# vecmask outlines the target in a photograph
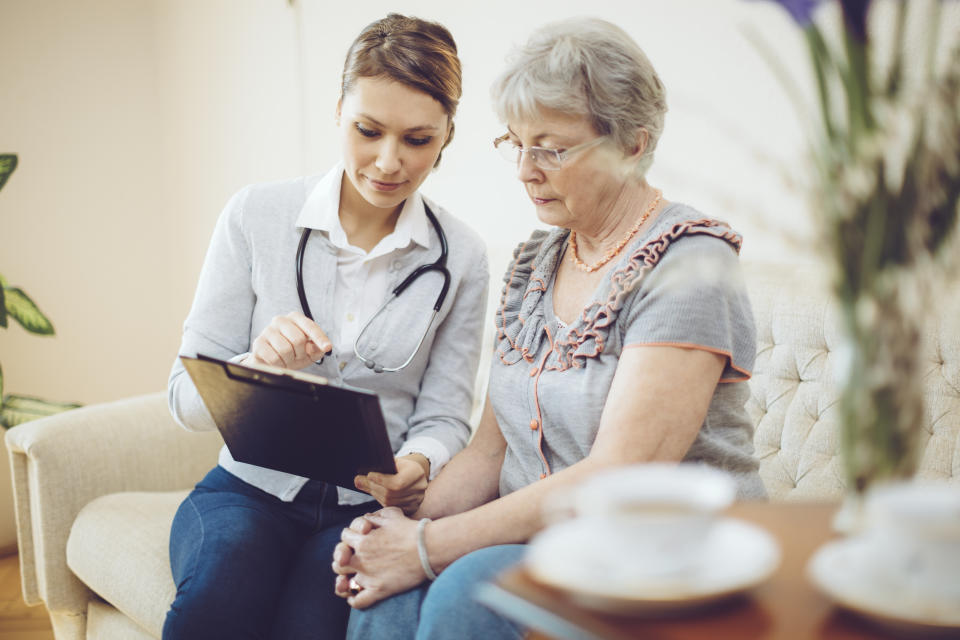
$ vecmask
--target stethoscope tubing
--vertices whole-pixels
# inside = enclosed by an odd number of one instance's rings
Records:
[[[297,290],[301,306],[303,313],[311,320],[315,320],[309,306],[305,293],[302,271],[304,254],[306,245],[312,231],[308,226],[302,231],[296,255],[296,276]]]
[[[451,277],[446,264],[449,253],[447,239],[442,227],[428,205],[424,204],[425,213],[437,233],[441,248],[440,256],[433,262],[419,266],[391,291],[391,295],[387,299],[367,321],[361,329],[354,343],[354,355],[376,373],[399,371],[409,365],[419,351],[448,293]],[[387,306],[418,278],[432,271],[440,273],[443,278],[443,283],[433,308],[432,314],[415,348],[407,359],[397,367],[385,367],[362,355],[358,348],[361,336]],[[303,279],[303,262],[306,245],[312,231],[309,227],[303,229],[296,253],[296,279],[298,295],[302,310],[309,319],[314,320],[306,297]]]

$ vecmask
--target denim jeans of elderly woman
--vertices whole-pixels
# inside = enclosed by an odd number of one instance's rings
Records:
[[[347,635],[348,640],[409,640],[474,639],[481,640],[524,638],[524,629],[488,609],[476,601],[473,596],[479,585],[494,578],[497,574],[520,561],[525,550],[525,545],[501,545],[478,550],[459,559],[442,572],[435,582],[426,584],[379,602],[368,609],[351,611]]]

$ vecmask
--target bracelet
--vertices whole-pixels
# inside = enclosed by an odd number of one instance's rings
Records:
[[[427,552],[425,540],[425,528],[427,523],[431,522],[431,518],[424,518],[418,521],[417,530],[417,548],[420,561],[423,570],[429,580],[432,581],[436,580],[437,576],[430,565]]]

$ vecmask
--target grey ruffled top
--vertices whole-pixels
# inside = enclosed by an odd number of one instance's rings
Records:
[[[724,355],[727,362],[700,431],[685,459],[723,468],[736,477],[740,497],[764,496],[752,445],[753,429],[744,409],[756,348],[753,317],[739,265],[740,236],[722,222],[708,218],[684,204],[668,204],[648,230],[630,243],[576,320],[564,325],[553,313],[553,277],[567,243],[568,230],[537,231],[517,249],[504,277],[504,287],[496,314],[497,336],[489,389],[491,403],[508,446],[499,484],[502,496],[583,459],[590,451],[619,358],[624,348],[665,345],[702,349]]]

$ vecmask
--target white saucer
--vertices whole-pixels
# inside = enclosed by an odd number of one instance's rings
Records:
[[[837,604],[900,632],[918,633],[960,632],[960,602],[950,601],[936,593],[921,593],[917,585],[910,586],[906,575],[884,577],[877,569],[877,556],[868,547],[868,541],[861,537],[852,537],[827,543],[813,555],[807,566],[808,575],[816,586]]]
[[[624,575],[622,570],[617,572],[617,555],[602,548],[603,541],[592,522],[584,519],[574,519],[551,527],[532,540],[526,558],[527,569],[534,580],[563,591],[583,606],[603,612],[636,615],[664,615],[699,607],[745,591],[765,581],[779,566],[781,554],[779,546],[770,534],[752,524],[731,518],[722,518],[717,521],[710,533],[702,555],[702,560],[686,573],[668,578],[643,577]]]

